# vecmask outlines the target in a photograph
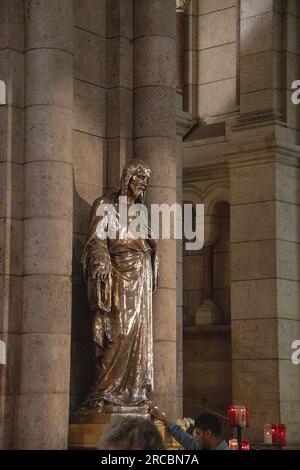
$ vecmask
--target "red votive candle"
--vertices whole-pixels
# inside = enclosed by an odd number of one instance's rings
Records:
[[[284,446],[286,446],[286,428],[285,424],[279,424],[278,427],[278,444]]]
[[[228,408],[228,412],[229,426],[232,427],[236,426],[237,424],[237,412],[236,407],[232,405]]]
[[[246,411],[246,427],[249,427],[249,409],[247,405],[245,405]]]
[[[277,444],[278,442],[278,433],[277,426],[274,424],[272,424],[271,433],[272,431],[272,444]]]
[[[250,444],[248,439],[242,439],[241,444],[241,450],[245,451],[249,451],[250,449]]]

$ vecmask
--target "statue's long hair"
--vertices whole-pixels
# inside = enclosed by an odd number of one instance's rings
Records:
[[[134,175],[139,174],[145,175],[149,178],[151,174],[151,169],[146,163],[141,160],[133,159],[128,163],[124,166],[120,182],[113,192],[114,199],[116,199],[120,196],[127,196],[129,184],[131,179]],[[138,202],[143,203],[143,200],[139,200]]]

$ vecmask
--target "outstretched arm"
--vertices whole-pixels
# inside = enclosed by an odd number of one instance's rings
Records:
[[[182,430],[182,428],[175,423],[170,422],[164,413],[163,413],[155,406],[151,405],[149,411],[152,417],[161,421],[165,424],[172,435],[176,440],[178,442],[183,446],[185,450],[200,450],[199,442],[186,432]]]
[[[167,427],[168,429],[176,440],[178,442],[183,446],[185,450],[200,450],[200,446],[197,440],[194,438],[188,433],[183,430],[180,426],[175,423],[168,423]]]

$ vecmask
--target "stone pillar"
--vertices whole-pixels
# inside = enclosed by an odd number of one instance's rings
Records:
[[[176,85],[177,89],[183,91],[185,83],[185,14],[189,6],[190,0],[176,0],[176,30],[177,52],[176,51],[177,59],[177,72]]]
[[[107,106],[107,152],[109,164],[107,171],[107,189],[112,190],[119,182],[124,165],[132,158],[132,119],[133,97],[132,86],[133,64],[133,47],[132,43],[133,27],[133,20],[132,16],[133,4],[133,0],[119,0],[112,2],[107,2],[107,33],[108,53]]]
[[[185,24],[184,31],[185,35],[184,46],[184,55],[185,53],[184,63],[185,67],[184,78],[183,109],[193,114],[194,117],[198,117],[199,113],[198,108],[198,57],[199,53],[198,51],[199,47],[198,28],[198,10],[200,7],[200,2],[197,0],[191,0],[185,12],[184,20]]]
[[[152,175],[148,192],[148,199],[150,203],[167,203],[171,205],[176,202],[176,47],[176,5],[175,0],[134,0],[134,89],[133,93],[134,101],[134,141],[133,145],[134,157],[143,159],[151,165]],[[176,405],[176,240],[159,240],[160,262],[160,269],[158,290],[154,298],[154,358],[155,376],[154,380],[155,402],[173,418],[177,416]]]
[[[177,273],[176,280],[177,315],[177,339],[176,343],[177,349],[177,411],[179,417],[183,416],[183,244],[182,240],[177,240],[177,245],[176,268]],[[191,115],[177,108],[177,177],[177,204],[182,205],[183,201],[182,190],[183,190],[182,151],[182,140],[194,123]]]
[[[189,7],[190,0],[176,0],[176,45],[177,67],[176,85],[177,89],[177,203],[182,205],[182,140],[184,136],[192,126],[193,123],[192,116],[182,110],[186,108],[183,97],[185,84],[186,60],[190,60],[185,51],[186,33],[187,26],[186,21],[186,13]],[[176,265],[177,275],[176,285],[177,301],[177,406],[178,416],[183,416],[183,249],[182,240],[177,240],[177,261]]]
[[[72,218],[73,179],[72,174],[72,115],[73,95],[72,56],[73,36],[73,0],[27,0],[25,7],[26,30],[25,45],[25,136],[26,140],[24,170],[25,191],[24,189],[23,299],[21,370],[17,415],[17,449],[63,449],[67,447],[69,407],[71,292]]]
[[[299,299],[299,223],[299,194],[296,183],[299,179],[299,148],[291,143],[299,141],[295,129],[299,128],[298,114],[291,111],[285,80],[296,75],[299,48],[292,39],[297,28],[299,10],[295,2],[284,2],[264,0],[253,2],[241,0],[240,67],[241,113],[238,125],[233,128],[232,139],[234,149],[229,157],[231,193],[231,266],[233,397],[235,401],[248,403],[251,411],[252,427],[261,438],[264,422],[287,423],[289,442],[300,441],[299,418],[300,384],[300,370],[291,363],[292,343],[300,334]]]
[[[283,52],[285,48],[283,38],[284,36],[282,2],[278,0],[256,0],[252,2],[241,0],[240,19],[240,106],[241,120],[274,119],[282,118],[284,111],[282,96],[284,86],[283,81],[282,66]]]
[[[282,65],[286,71],[283,82],[283,109],[288,126],[295,129],[299,129],[300,115],[300,107],[294,105],[291,98],[294,91],[292,88],[292,84],[295,80],[299,80],[300,60],[300,45],[297,37],[300,24],[300,2],[288,1],[283,3],[282,26],[283,35],[282,40]]]
[[[300,174],[299,165],[299,150],[273,148],[268,151],[261,151],[248,155],[230,156],[231,192],[231,215],[232,331],[233,393],[234,402],[247,402],[251,411],[251,428],[256,434],[257,438],[262,438],[264,423],[269,422],[287,424],[289,442],[299,442],[300,369],[291,362],[292,342],[300,337],[299,299],[300,295],[299,260],[299,207],[299,189],[297,183]]]
[[[284,72],[284,59],[290,51],[292,30],[295,35],[298,9],[295,2],[286,2],[263,0],[250,2],[241,0],[241,114],[238,125],[232,128],[232,150],[228,158],[230,173],[231,205],[231,297],[232,331],[233,397],[235,402],[249,404],[251,416],[251,428],[256,434],[257,439],[262,440],[264,423],[270,422],[287,424],[289,443],[300,441],[299,417],[300,403],[300,368],[292,364],[292,342],[300,337],[299,301],[300,297],[299,254],[299,146],[292,144],[298,142],[299,119],[291,119],[285,109],[286,93],[284,89],[283,76],[296,71],[297,55]],[[288,32],[280,29],[285,20],[294,25]]]
[[[2,0],[1,4],[0,25],[0,77],[5,83],[5,102],[1,102],[0,111],[0,339],[5,341],[7,356],[6,365],[0,365],[0,449],[12,449],[14,445],[16,398],[18,389],[19,373],[20,332],[21,316],[22,288],[22,215],[23,183],[23,113],[24,47],[24,5],[22,0]]]

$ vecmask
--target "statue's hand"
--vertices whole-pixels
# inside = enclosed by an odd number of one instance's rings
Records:
[[[93,265],[91,275],[92,273],[92,278],[97,279],[99,279],[99,277],[101,281],[106,281],[109,275],[111,269],[111,265],[110,262],[101,262],[103,261],[95,263]]]
[[[100,280],[104,282],[106,282],[109,276],[110,270],[110,265],[105,264],[105,265],[102,266],[100,270]]]
[[[100,280],[103,282],[107,282],[109,276],[108,273],[106,274],[101,274],[100,276]]]

